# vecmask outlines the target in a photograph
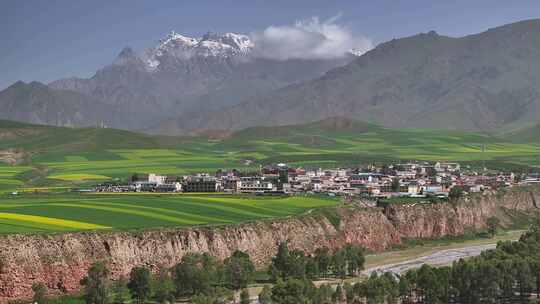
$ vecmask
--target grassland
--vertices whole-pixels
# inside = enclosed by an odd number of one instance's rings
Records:
[[[0,192],[8,190],[12,190],[17,188],[23,186],[23,182],[16,177],[20,174],[32,168],[25,166],[9,166],[0,162]]]
[[[473,166],[485,163],[490,167],[519,170],[532,166],[540,165],[540,142],[525,136],[527,140],[519,141],[523,137],[514,133],[508,138],[468,132],[418,129],[389,129],[374,125],[355,121],[328,120],[320,122],[297,126],[251,128],[237,132],[230,137],[220,140],[145,135],[121,130],[84,128],[80,129],[48,127],[0,121],[0,150],[17,149],[25,151],[28,156],[19,166],[0,165],[0,192],[31,187],[83,186],[106,180],[125,179],[133,173],[156,173],[181,175],[196,172],[213,172],[218,169],[235,168],[241,170],[254,170],[261,164],[284,162],[303,167],[331,167],[402,160],[457,161]],[[488,147],[483,153],[482,145]]]
[[[207,225],[230,224],[254,220],[282,217],[302,213],[314,208],[338,205],[338,200],[330,198],[312,196],[282,197],[233,196],[220,194],[160,194],[30,194],[26,193],[21,195],[0,197],[0,233],[31,233],[110,229],[134,229],[158,227]]]

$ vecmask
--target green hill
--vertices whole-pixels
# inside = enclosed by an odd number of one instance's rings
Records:
[[[312,148],[335,148],[341,145],[337,139],[349,136],[354,136],[370,132],[376,132],[383,129],[376,125],[362,122],[340,117],[334,117],[316,122],[299,125],[291,125],[272,127],[251,127],[234,133],[222,143],[221,147],[236,148],[249,148],[256,149],[258,142],[266,141],[279,142],[287,142],[294,144]]]
[[[442,160],[463,162],[474,166],[484,163],[493,168],[520,168],[525,166],[540,165],[540,143],[531,139],[535,134],[534,128],[510,137],[497,137],[471,132],[425,129],[392,129],[344,118],[332,118],[308,124],[271,127],[255,127],[239,131],[219,140],[200,137],[177,137],[155,136],[113,129],[52,127],[0,121],[0,161],[19,164],[15,166],[0,163],[0,190],[27,187],[40,187],[85,185],[114,178],[125,179],[134,173],[155,173],[180,175],[203,172],[212,173],[219,169],[255,170],[262,164],[285,162],[294,166],[315,167],[357,166],[361,164],[414,160],[438,161]],[[482,151],[483,146],[487,147],[486,151]],[[12,161],[18,157],[20,161]]]
[[[178,137],[154,136],[116,129],[100,128],[74,128],[56,127],[23,123],[3,120],[0,120],[0,149],[14,148],[23,149],[35,152],[55,152],[62,153],[83,151],[95,151],[113,149],[133,149],[156,148],[174,148],[180,145],[185,139]]]
[[[506,140],[517,143],[540,143],[540,124],[536,124],[534,125],[515,130],[506,133],[502,135]]]

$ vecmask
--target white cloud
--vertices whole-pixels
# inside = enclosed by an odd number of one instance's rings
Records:
[[[281,60],[294,59],[329,59],[342,57],[348,52],[352,50],[360,54],[365,52],[373,48],[373,43],[366,37],[354,35],[347,27],[335,23],[340,16],[337,16],[326,21],[322,22],[316,17],[306,20],[297,21],[293,25],[277,26],[271,26],[260,32],[256,32],[251,35],[255,45],[255,54],[261,57]]]

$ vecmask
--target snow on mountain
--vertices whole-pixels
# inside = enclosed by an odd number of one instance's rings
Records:
[[[145,52],[144,59],[149,70],[154,70],[158,68],[163,58],[169,56],[179,60],[188,60],[192,58],[206,58],[210,57],[221,58],[228,58],[238,56],[244,56],[249,54],[253,48],[253,44],[249,37],[245,35],[230,33],[221,34],[209,33],[200,38],[187,37],[172,31],[168,36],[160,40],[159,44],[154,48],[150,49]]]
[[[359,57],[363,55],[366,51],[357,49],[352,48],[354,49],[349,50],[349,54]]]

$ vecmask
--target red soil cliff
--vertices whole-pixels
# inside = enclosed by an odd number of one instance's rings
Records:
[[[483,228],[488,217],[502,214],[501,210],[533,211],[537,209],[536,202],[540,202],[540,190],[521,189],[502,194],[493,194],[464,200],[454,203],[403,205],[393,205],[384,209],[349,207],[338,208],[339,224],[317,213],[279,220],[255,222],[238,225],[209,228],[185,228],[130,232],[88,232],[47,235],[8,235],[0,237],[0,303],[13,299],[32,297],[31,285],[35,282],[44,282],[53,293],[72,292],[80,289],[79,282],[93,262],[101,260],[107,263],[114,277],[127,274],[133,266],[142,265],[152,268],[175,265],[187,252],[207,252],[219,258],[225,258],[238,249],[248,252],[257,266],[264,266],[275,253],[280,242],[288,241],[291,248],[299,249],[311,254],[318,247],[327,246],[333,249],[341,247],[348,243],[354,243],[376,251],[380,251],[402,242],[402,238],[430,238],[463,234],[465,230]]]

